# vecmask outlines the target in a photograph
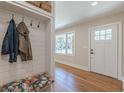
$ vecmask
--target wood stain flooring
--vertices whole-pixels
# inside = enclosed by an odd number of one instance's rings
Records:
[[[122,82],[119,80],[106,76],[92,72],[81,70],[73,67],[58,63],[56,63],[55,66],[55,85],[54,83],[55,87],[54,87],[55,92],[113,92],[120,91],[118,92],[122,91]]]

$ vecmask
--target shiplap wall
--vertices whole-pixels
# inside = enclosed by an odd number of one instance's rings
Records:
[[[38,73],[41,73],[46,71],[45,64],[45,46],[45,26],[44,22],[40,21],[40,28],[37,28],[37,23],[38,25],[39,20],[34,19],[36,18],[31,18],[27,16],[22,15],[14,13],[15,15],[14,17],[15,21],[17,24],[22,21],[22,17],[24,16],[25,18],[24,20],[26,24],[27,25],[30,32],[30,39],[32,47],[33,59],[32,61],[22,62],[19,55],[18,54],[18,58],[17,63],[12,64],[8,62],[9,58],[9,56],[8,55],[2,56],[0,54],[0,85],[2,85],[8,82],[15,80],[24,78],[29,76],[34,75]],[[0,51],[1,53],[1,48],[3,39],[5,34],[7,30],[8,24],[8,22],[11,18],[12,13],[10,11],[0,10]],[[30,21],[33,20],[33,27],[30,27]]]

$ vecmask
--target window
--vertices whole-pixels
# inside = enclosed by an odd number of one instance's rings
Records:
[[[74,32],[68,32],[63,34],[57,35],[56,36],[56,45],[55,52],[60,54],[73,55],[74,55]]]
[[[73,46],[74,42],[73,44],[74,40],[74,33],[69,33],[65,34],[67,35],[66,39],[67,38],[66,48],[67,50],[67,54],[73,54],[73,51],[74,47],[73,49],[74,44]]]
[[[108,40],[112,39],[112,29],[108,29],[107,31],[106,29],[106,40]]]
[[[64,34],[60,35],[57,35],[56,38],[56,53],[66,54],[66,35]]]
[[[111,40],[112,38],[112,29],[106,29],[108,30],[95,31],[95,40]]]

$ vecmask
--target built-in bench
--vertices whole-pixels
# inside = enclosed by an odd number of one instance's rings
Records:
[[[51,86],[52,83],[54,82],[51,78],[47,73],[42,73],[44,74],[38,74],[27,78],[14,81],[11,82],[4,85],[0,87],[0,92],[37,92],[46,91],[44,90]]]

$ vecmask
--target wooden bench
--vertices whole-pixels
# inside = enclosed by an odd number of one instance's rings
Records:
[[[0,87],[0,92],[41,92],[45,91],[48,87],[49,89],[51,85],[54,81],[53,80],[47,73],[42,73],[44,74],[39,74],[31,76],[32,77],[26,77],[28,78],[13,81],[4,85]]]

